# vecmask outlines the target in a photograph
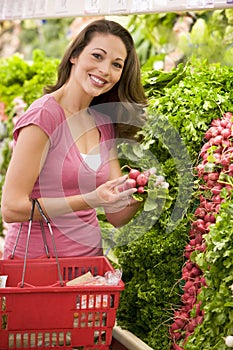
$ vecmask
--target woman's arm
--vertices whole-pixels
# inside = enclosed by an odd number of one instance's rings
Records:
[[[1,208],[4,222],[17,222],[28,221],[31,209],[31,196],[32,190],[42,168],[48,152],[49,144],[49,138],[37,125],[30,125],[21,129],[7,172],[3,189]],[[39,200],[43,210],[50,217],[66,214],[70,212],[102,206],[107,210],[112,210],[116,211],[120,210],[126,206],[128,202],[128,197],[136,190],[130,189],[121,193],[117,192],[117,187],[125,181],[125,177],[114,178],[97,188],[96,190],[85,195],[76,195],[67,197],[53,198],[40,198]],[[35,220],[40,219],[40,213],[35,209]]]

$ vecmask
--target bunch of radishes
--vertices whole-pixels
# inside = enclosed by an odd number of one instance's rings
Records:
[[[233,177],[233,131],[232,112],[226,112],[221,119],[213,120],[209,129],[206,133],[204,137],[207,141],[202,148],[200,154],[202,160],[196,169],[199,180],[200,200],[200,204],[194,213],[194,217],[189,234],[190,239],[188,244],[186,245],[184,255],[187,259],[182,269],[183,293],[181,297],[182,304],[181,308],[174,313],[174,321],[170,328],[170,334],[173,341],[172,350],[182,350],[189,336],[193,333],[196,326],[202,322],[204,316],[204,312],[201,308],[201,301],[197,302],[197,296],[200,292],[202,287],[206,286],[205,280],[201,271],[195,262],[192,262],[191,257],[192,252],[196,250],[204,252],[206,248],[205,243],[205,235],[210,231],[210,225],[214,224],[216,219],[216,215],[219,211],[220,206],[228,192],[233,190],[233,182],[230,177]],[[224,188],[226,193],[221,192]]]
[[[136,187],[137,189],[137,193],[141,194],[145,192],[147,184],[148,186],[149,176],[152,174],[156,172],[156,170],[154,169],[152,169],[142,172],[140,170],[133,168],[131,168],[129,173],[128,176],[127,183],[131,185],[129,186]]]
[[[136,168],[132,168],[127,165],[126,165],[121,169],[126,168],[129,170],[128,174],[128,178],[125,183],[124,186],[123,190],[130,188],[137,188],[137,194],[141,195],[145,195],[148,193],[149,189],[149,181],[151,185],[152,184],[151,188],[158,187],[168,189],[169,185],[165,180],[164,176],[156,174],[156,168],[154,167],[147,170],[142,171]]]

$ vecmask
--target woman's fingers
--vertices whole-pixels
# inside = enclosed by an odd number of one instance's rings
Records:
[[[129,188],[122,191],[122,192],[118,190],[118,186],[122,185],[127,179],[127,175],[113,180],[109,181],[104,184],[100,186],[94,191],[90,193],[84,194],[83,197],[86,202],[91,208],[98,207],[103,207],[109,211],[115,211],[119,210],[128,205],[132,198],[132,194],[138,190],[135,188]]]
[[[131,199],[132,194],[133,194],[138,191],[137,190],[136,188],[131,188],[126,190],[125,190],[119,193],[119,198],[121,199],[128,198],[130,197]]]

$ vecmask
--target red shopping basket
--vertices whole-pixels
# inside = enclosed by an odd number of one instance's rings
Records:
[[[8,275],[6,288],[0,288],[0,350],[15,349],[22,349],[59,350],[63,349],[86,350],[108,350],[112,339],[112,329],[115,323],[116,313],[119,303],[120,291],[124,289],[124,284],[122,280],[116,285],[88,285],[66,286],[66,282],[84,274],[89,271],[95,276],[103,276],[106,271],[115,271],[107,258],[103,256],[96,257],[59,258],[60,272],[57,268],[57,262],[56,258],[44,259],[28,259],[24,279],[24,286],[21,285],[22,272],[24,261],[17,259],[0,261],[0,275]],[[61,284],[59,280],[61,276],[60,273],[65,284]]]

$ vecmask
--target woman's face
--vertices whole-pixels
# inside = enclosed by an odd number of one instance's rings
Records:
[[[71,59],[72,67],[70,79],[75,88],[82,89],[82,91],[92,98],[108,91],[120,80],[127,54],[125,46],[123,42],[119,37],[110,34],[104,35],[97,32],[93,37],[90,42],[83,50],[79,56]]]

